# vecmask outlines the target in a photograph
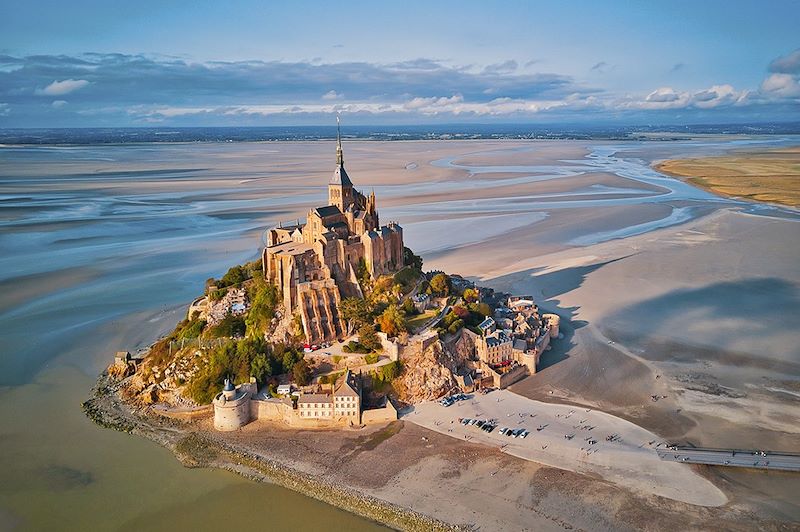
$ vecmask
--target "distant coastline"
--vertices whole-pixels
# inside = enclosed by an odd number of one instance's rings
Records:
[[[392,141],[405,140],[502,140],[548,139],[559,140],[685,140],[691,136],[713,135],[800,135],[800,122],[751,124],[704,124],[681,126],[659,125],[654,126],[543,124],[466,124],[349,126],[347,139]],[[212,142],[304,141],[331,140],[336,138],[335,126],[225,127],[129,127],[95,128],[0,128],[0,146],[31,145],[71,145]]]

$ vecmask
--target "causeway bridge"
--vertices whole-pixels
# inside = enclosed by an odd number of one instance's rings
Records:
[[[792,471],[800,472],[800,453],[749,450],[700,448],[668,444],[656,450],[660,458],[664,460],[680,462],[723,466]]]

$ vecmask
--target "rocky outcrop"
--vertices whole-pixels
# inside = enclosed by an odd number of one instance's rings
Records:
[[[403,360],[404,373],[393,383],[401,401],[411,404],[438,398],[458,387],[454,375],[458,366],[458,358],[444,348],[442,342],[437,340],[422,351],[413,354]]]
[[[476,343],[477,335],[468,329],[463,328],[454,340],[447,346],[448,350],[452,352],[455,360],[459,366],[463,366],[470,360],[477,360],[476,349]]]

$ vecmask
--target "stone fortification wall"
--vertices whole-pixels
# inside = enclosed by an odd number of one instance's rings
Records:
[[[521,354],[519,358],[519,362],[527,367],[529,372],[531,375],[536,374],[537,370],[538,363],[540,358],[540,354],[534,351]]]
[[[293,407],[291,400],[285,399],[269,399],[265,400],[259,399],[254,399],[250,401],[251,413],[252,420],[261,420],[281,422],[287,422],[288,418],[294,415]]]
[[[549,335],[551,339],[557,339],[559,335],[560,320],[560,316],[553,314],[543,314],[542,318],[547,320],[548,325],[548,329]]]
[[[493,386],[500,389],[503,389],[524,378],[529,374],[529,370],[527,366],[523,365],[519,365],[505,373],[501,373],[494,370],[487,364],[481,361],[480,366],[483,372],[483,375],[487,375],[491,377],[493,381]]]
[[[362,424],[370,424],[387,423],[398,419],[398,414],[397,410],[389,400],[387,399],[385,407],[366,410],[362,412]]]
[[[395,341],[389,339],[386,333],[378,332],[377,334],[379,338],[384,352],[392,361],[396,361],[400,359],[401,346]]]
[[[324,419],[314,418],[303,418],[298,415],[298,411],[293,409],[291,401],[287,399],[252,399],[250,403],[252,421],[267,421],[283,423],[296,428],[321,428],[344,427],[352,424],[367,423],[379,423],[383,420],[397,420],[397,412],[391,404],[386,409],[376,409],[375,413],[367,415],[368,421],[356,419],[351,422],[351,418],[344,416]]]

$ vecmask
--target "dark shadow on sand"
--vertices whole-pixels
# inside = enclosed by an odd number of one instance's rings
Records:
[[[800,342],[787,346],[788,351],[782,352],[780,346],[770,346],[777,354],[772,355],[768,352],[742,353],[725,348],[729,335],[733,340],[752,335],[768,344],[770,336],[781,331],[800,331],[800,292],[795,285],[781,278],[752,278],[738,281],[720,282],[697,288],[676,290],[655,298],[621,309],[604,320],[604,334],[622,342],[659,344],[656,348],[646,349],[643,355],[654,360],[668,360],[678,362],[695,362],[699,359],[719,362],[730,365],[744,364],[788,373],[800,377]],[[676,330],[687,330],[685,337],[676,342]],[[722,335],[720,345],[714,345],[711,334]],[[642,323],[643,335],[630,325],[637,322]],[[701,332],[705,328],[710,328],[709,337],[705,337]],[[720,330],[713,329],[716,323]]]
[[[556,313],[561,317],[562,325],[560,332],[563,336],[556,341],[551,349],[542,354],[536,372],[541,372],[569,358],[571,349],[575,347],[574,337],[575,331],[586,326],[588,321],[577,319],[580,306],[562,307],[558,296],[573,291],[581,286],[589,274],[608,264],[623,260],[631,255],[619,258],[584,266],[571,267],[547,273],[538,273],[546,268],[536,268],[501,276],[482,283],[492,287],[505,287],[517,285],[522,279],[525,284],[530,286],[532,290],[525,289],[525,293],[532,296],[544,313]]]

